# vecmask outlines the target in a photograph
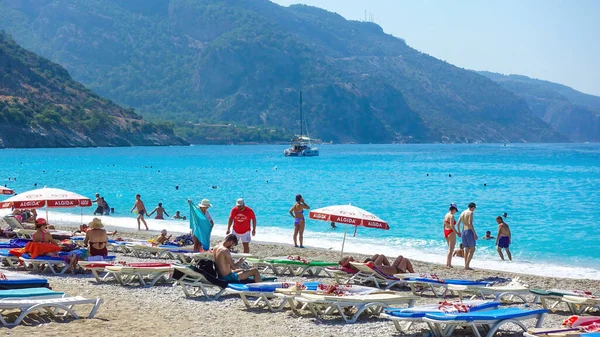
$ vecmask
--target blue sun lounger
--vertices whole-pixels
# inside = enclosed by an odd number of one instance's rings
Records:
[[[5,299],[15,299],[34,298],[38,299],[43,298],[51,298],[64,297],[66,293],[62,292],[56,292],[44,287],[38,288],[30,288],[18,289],[0,290],[0,300]]]
[[[45,288],[49,287],[47,280],[42,278],[38,278],[27,275],[22,275],[14,273],[3,272],[7,279],[0,279],[0,290],[18,289],[31,288]]]
[[[413,323],[422,322],[427,313],[446,312],[454,308],[448,307],[441,307],[441,304],[437,304],[433,305],[427,305],[418,307],[393,309],[387,309],[379,317],[391,320],[398,331],[402,332],[401,322],[405,322],[409,323],[404,327],[405,331],[409,329]],[[452,304],[462,305],[468,308],[469,312],[497,309],[501,303],[499,302],[480,300],[468,300],[464,301],[448,302]],[[430,329],[431,329],[431,325],[428,324]]]
[[[292,301],[292,297],[288,297],[275,294],[276,289],[284,288],[284,282],[264,282],[260,283],[240,284],[229,284],[227,289],[239,295],[247,308],[258,307],[262,303],[272,312],[282,311],[286,304],[289,303],[291,308],[294,309],[294,305]],[[304,284],[308,290],[317,290],[318,286],[321,282],[307,282],[302,284]],[[251,302],[248,298],[257,298]],[[279,302],[274,301],[277,298]],[[288,283],[293,285],[293,282]]]
[[[547,311],[546,309],[528,310],[517,308],[506,308],[502,309],[488,310],[465,313],[427,313],[423,319],[426,322],[430,325],[432,333],[437,337],[450,337],[457,327],[470,327],[474,335],[478,337],[482,336],[479,329],[481,329],[487,337],[492,337],[499,329],[503,325],[507,323],[512,323],[518,326],[526,333],[527,328],[522,322],[523,320],[536,319],[535,327],[539,328]]]
[[[448,285],[478,286],[486,286],[490,284],[488,282],[484,282],[468,280],[450,279],[441,280],[432,278],[409,278],[404,281],[409,285],[414,295],[418,296],[423,294],[425,291],[430,290],[437,297],[442,297],[447,295],[448,289]],[[436,292],[436,288],[441,288],[442,292]]]

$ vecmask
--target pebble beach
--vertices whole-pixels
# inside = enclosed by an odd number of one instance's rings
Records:
[[[204,336],[219,335],[242,336],[346,336],[350,335],[373,336],[429,336],[425,325],[416,324],[408,331],[398,332],[390,321],[376,317],[361,316],[355,324],[347,324],[337,315],[316,318],[307,311],[302,311],[299,316],[289,310],[273,313],[265,309],[247,309],[236,294],[225,294],[217,300],[208,300],[204,297],[186,298],[181,290],[170,283],[160,284],[153,287],[123,286],[113,283],[96,283],[90,272],[76,275],[67,274],[58,276],[44,275],[54,290],[90,298],[100,297],[105,300],[95,318],[76,320],[57,320],[42,316],[26,319],[20,326],[3,330],[6,336],[81,336],[93,331],[96,335],[105,333],[116,336]],[[464,271],[461,259],[455,259],[455,268],[449,270],[442,265],[413,261],[415,271],[436,274],[441,278],[449,278],[510,280],[516,278],[533,288],[547,289],[551,288],[587,290],[596,293],[600,292],[600,283],[596,280],[584,280],[553,278],[486,270]],[[251,254],[261,257],[299,255],[308,260],[339,261],[339,252],[314,248],[297,249],[290,245],[252,242]],[[565,311],[547,314],[542,327],[557,327],[571,314]],[[119,229],[119,238],[150,239],[158,234],[153,232],[121,232],[119,228],[108,227],[107,230]],[[335,279],[324,277],[278,277],[278,281],[316,281],[333,284]],[[416,305],[439,303],[441,299],[430,296],[421,296]],[[144,260],[117,253],[117,260],[132,262]],[[511,325],[504,326],[507,336],[522,336],[519,332],[510,332]],[[408,296],[412,293],[408,288],[393,288]],[[454,334],[472,335],[468,329]],[[358,261],[367,257],[362,255],[352,254]],[[221,238],[213,235],[213,246]],[[538,308],[538,304],[529,304],[530,308]],[[74,229],[62,225],[60,229]],[[81,314],[87,314],[82,306]],[[515,302],[514,306],[524,306]]]

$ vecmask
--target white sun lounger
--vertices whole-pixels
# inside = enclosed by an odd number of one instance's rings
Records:
[[[113,266],[115,262],[103,261],[78,261],[78,265],[82,268],[86,270],[90,270],[95,279],[98,283],[108,281],[112,275],[107,273],[102,277],[98,274],[106,272],[105,268],[108,266]]]
[[[150,245],[132,244],[127,244],[126,246],[129,251],[128,253],[138,258],[169,258],[169,250],[164,248],[156,247]]]
[[[101,298],[93,299],[87,299],[83,297],[78,296],[74,297],[69,297],[45,299],[22,299],[18,300],[12,299],[0,299],[0,322],[5,326],[14,326],[19,325],[26,316],[34,312],[45,312],[54,317],[63,317],[70,315],[77,319],[80,317],[72,308],[77,305],[93,305],[93,306],[87,318],[93,318],[103,301]],[[4,316],[4,312],[14,310],[19,310],[21,314],[12,322],[8,322]]]
[[[428,305],[409,308],[393,309],[385,310],[379,317],[391,320],[399,333],[400,332],[407,331],[415,323],[423,322],[423,319],[427,313],[434,312],[457,312],[461,309],[466,309],[471,312],[475,311],[488,310],[499,308],[500,302],[495,302],[483,300],[468,300],[466,301],[461,301],[449,302],[445,305],[439,304]],[[402,330],[401,323],[406,321],[407,325]],[[428,324],[431,330],[432,326]]]
[[[562,298],[566,303],[570,304],[569,307],[573,314],[578,315],[588,312],[595,309],[600,310],[600,297],[588,297],[580,296],[566,295]]]
[[[170,274],[173,270],[171,265],[167,266],[153,267],[139,267],[115,265],[113,266],[106,266],[105,269],[106,273],[111,276],[104,276],[107,277],[114,277],[117,282],[122,285],[130,284],[136,280],[143,286],[153,286],[161,281],[165,282],[170,278]]]
[[[214,300],[219,298],[226,290],[226,288],[222,288],[209,282],[202,274],[193,270],[187,266],[177,265],[173,265],[173,268],[183,273],[185,275],[181,278],[176,280],[173,286],[177,286],[181,288],[186,297],[191,297],[200,295],[204,295],[207,299]],[[217,293],[209,292],[209,289],[217,290]]]
[[[522,322],[523,320],[536,319],[535,327],[540,327],[547,311],[546,309],[530,310],[526,310],[518,308],[505,308],[503,309],[488,310],[464,313],[445,313],[441,312],[435,313],[427,313],[423,319],[426,322],[430,325],[433,335],[439,337],[447,337],[452,335],[456,327],[470,327],[474,335],[478,337],[482,336],[479,330],[481,328],[487,337],[492,337],[499,329],[504,324],[511,323],[519,327],[524,331],[528,330]]]
[[[23,255],[18,259],[24,263],[25,268],[31,268],[33,271],[38,272],[50,271],[56,275],[61,275],[65,273],[69,268],[69,263],[64,260],[64,259],[59,257],[39,256],[35,258],[31,258],[27,255]]]
[[[406,305],[411,308],[417,299],[416,297],[412,297],[402,296],[395,292],[383,291],[381,292],[362,295],[338,296],[306,293],[296,297],[295,301],[306,305],[313,315],[317,317],[324,315],[330,315],[335,313],[339,313],[346,323],[355,323],[359,316],[365,312],[372,315],[379,315],[384,309],[395,306],[402,305]],[[356,310],[352,316],[348,315],[346,310],[349,308]]]
[[[447,288],[449,292],[458,296],[461,300],[466,296],[464,295],[471,296],[470,299],[473,300],[477,298],[484,299],[493,296],[495,301],[500,301],[505,298],[509,301],[512,301],[514,297],[521,299],[524,303],[528,303],[527,295],[531,294],[527,286],[515,284],[516,285],[496,286],[475,286],[463,285],[449,284]]]
[[[551,289],[547,290],[535,289],[530,289],[530,292],[535,296],[534,300],[535,304],[539,301],[544,308],[555,312],[560,304],[565,304],[569,311],[577,315],[580,311],[580,307],[575,305],[579,304],[574,302],[579,300],[577,298],[573,298],[569,301],[565,300],[565,296],[574,297],[578,297],[586,299],[600,299],[600,296],[576,290]]]

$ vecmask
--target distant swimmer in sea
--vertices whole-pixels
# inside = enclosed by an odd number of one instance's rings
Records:
[[[295,196],[296,203],[292,207],[288,213],[294,218],[294,232],[293,236],[294,246],[297,247],[304,248],[303,243],[303,235],[305,227],[304,209],[311,209],[304,201],[303,196],[299,194]],[[300,246],[298,246],[297,241],[299,235]]]
[[[465,251],[462,243],[459,244],[459,249],[454,252],[454,256],[457,257],[464,258],[465,254]]]
[[[508,216],[508,215],[505,211],[502,216],[503,218],[507,218]]]
[[[186,216],[182,216],[180,213],[180,211],[176,211],[175,216],[174,214],[173,219],[177,219],[186,220]]]
[[[485,240],[490,240],[495,238],[492,236],[491,235],[491,231],[486,231],[486,235],[482,238]]]
[[[138,213],[137,219],[138,229],[139,231],[141,226],[140,222],[143,222],[145,226],[146,230],[149,230],[146,222],[143,216],[147,214],[144,203],[141,199],[141,195],[137,193],[136,198],[134,205],[130,211],[131,214],[136,208]]]
[[[447,268],[453,268],[451,264],[456,242],[456,237],[461,235],[455,227],[456,223],[454,216],[458,211],[457,205],[451,202],[448,213],[444,216],[443,226],[444,236],[446,240],[448,245],[448,249],[446,265]]]
[[[498,232],[496,242],[497,249],[498,253],[502,260],[505,260],[503,255],[502,250],[504,248],[508,257],[508,259],[512,261],[512,257],[509,248],[512,238],[510,229],[507,223],[506,224],[501,216],[497,216],[496,220],[498,224]]]
[[[332,229],[336,229],[337,227],[335,223],[335,222],[332,221],[330,224]]]
[[[473,257],[476,247],[476,241],[478,237],[474,228],[473,219],[473,214],[476,208],[476,204],[472,202],[468,204],[468,209],[462,212],[459,218],[458,225],[457,224],[458,230],[461,234],[462,244],[465,249],[465,270],[472,270],[470,263]],[[463,225],[463,230],[461,233],[460,228],[461,222]]]
[[[97,207],[93,214],[94,215],[103,215],[104,213],[104,202],[102,198],[100,197],[99,193],[96,193],[95,196],[96,199],[91,202],[96,203],[97,203]]]
[[[163,220],[165,214],[168,218],[169,216],[165,209],[163,208],[162,203],[158,203],[158,206],[147,216],[152,216],[155,212],[156,214],[155,219],[158,219]]]

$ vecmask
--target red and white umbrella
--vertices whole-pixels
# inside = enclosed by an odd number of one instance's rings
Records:
[[[317,209],[310,211],[309,216],[312,219],[338,223],[342,223],[347,225],[344,232],[344,241],[343,241],[341,254],[343,255],[347,229],[348,225],[359,226],[389,230],[390,228],[387,222],[367,211],[351,205],[336,205]]]
[[[91,199],[73,192],[60,189],[50,188],[43,188],[30,191],[24,192],[0,202],[0,208],[30,209],[35,208],[40,208],[44,207],[49,208],[69,208],[78,206],[81,207],[90,207],[92,204]]]
[[[14,190],[1,186],[0,187],[0,195],[10,195],[14,194]]]

